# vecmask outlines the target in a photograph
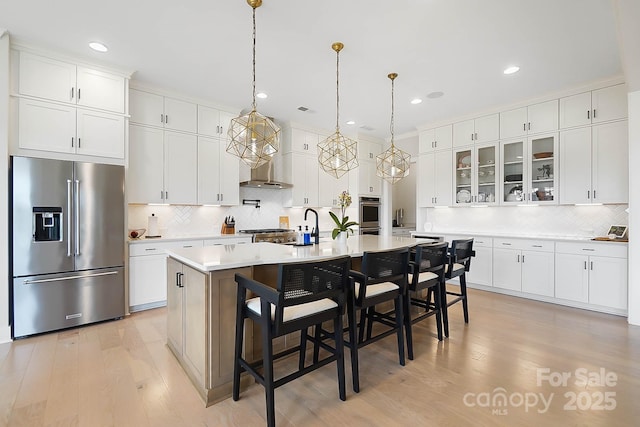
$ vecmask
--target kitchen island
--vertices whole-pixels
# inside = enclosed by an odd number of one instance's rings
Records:
[[[240,273],[272,286],[276,284],[277,264],[282,263],[318,260],[344,255],[352,256],[352,268],[357,269],[364,251],[393,249],[413,246],[422,240],[408,237],[363,235],[349,237],[345,245],[331,240],[308,246],[285,245],[270,243],[235,244],[205,247],[168,249],[167,280],[167,337],[167,344],[208,406],[231,396],[233,368],[233,356],[237,290],[234,275]],[[248,321],[245,330],[245,359],[259,358],[261,353],[259,340],[254,342],[253,325]],[[274,352],[297,344],[299,337],[291,335],[278,338],[274,344]],[[247,376],[243,378],[242,386],[252,383],[253,379]]]

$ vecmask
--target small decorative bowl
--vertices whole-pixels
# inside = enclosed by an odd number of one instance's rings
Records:
[[[142,228],[138,229],[133,229],[129,230],[129,237],[134,239],[142,237],[146,231],[146,229]]]

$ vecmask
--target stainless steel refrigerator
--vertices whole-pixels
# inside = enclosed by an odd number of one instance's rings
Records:
[[[10,200],[12,205],[10,234],[11,246],[11,300],[12,336],[16,338],[124,316],[124,170],[122,166],[31,158],[13,156],[11,160]]]

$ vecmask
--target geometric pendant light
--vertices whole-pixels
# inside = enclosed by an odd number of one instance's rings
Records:
[[[391,133],[391,147],[376,157],[377,161],[376,170],[377,176],[381,177],[392,184],[394,184],[403,178],[409,175],[411,155],[410,154],[394,146],[394,81],[398,73],[391,73],[388,76],[392,83],[391,100],[391,121],[390,125]]]
[[[256,85],[255,81],[256,49],[256,23],[255,14],[256,8],[262,4],[262,0],[246,0],[253,10],[253,98],[251,111],[231,120],[228,131],[229,142],[225,151],[238,157],[245,163],[254,169],[270,161],[272,157],[278,150],[279,146],[280,128],[269,119],[256,111]]]
[[[332,44],[332,48],[336,53],[336,132],[317,145],[318,159],[320,168],[333,177],[338,179],[351,170],[358,167],[357,152],[357,142],[342,135],[339,129],[339,53],[344,46],[343,43],[337,42]]]

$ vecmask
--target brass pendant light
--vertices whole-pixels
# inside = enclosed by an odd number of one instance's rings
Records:
[[[279,146],[280,128],[269,119],[256,111],[256,85],[255,81],[256,47],[256,22],[255,15],[256,9],[262,5],[262,0],[246,0],[253,10],[253,94],[251,111],[247,114],[242,115],[231,120],[228,132],[229,142],[225,151],[238,157],[245,163],[254,169],[270,161],[272,157],[278,150]]]
[[[319,144],[317,148],[318,154],[318,161],[322,170],[337,179],[349,171],[358,167],[357,152],[357,142],[342,135],[339,129],[339,53],[344,47],[343,43],[337,42],[332,44],[332,48],[336,53],[336,132],[330,136]]]
[[[392,85],[391,98],[391,120],[390,124],[391,136],[391,147],[377,156],[377,163],[376,168],[378,176],[393,184],[399,181],[403,178],[409,175],[411,157],[409,153],[395,147],[394,142],[394,81],[398,73],[392,73],[387,76],[391,81]]]

